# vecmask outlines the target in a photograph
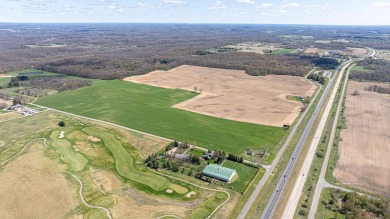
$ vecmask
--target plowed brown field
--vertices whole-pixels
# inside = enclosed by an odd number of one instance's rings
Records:
[[[348,128],[342,131],[339,149],[339,158],[334,173],[335,177],[342,182],[348,185],[373,192],[381,193],[386,195],[390,195],[390,118],[390,95],[364,91],[364,88],[370,85],[379,83],[357,82],[351,81],[348,87],[346,103],[346,114]],[[355,90],[359,91],[360,95],[356,96],[351,95]]]
[[[144,75],[125,78],[124,80],[138,83],[167,88],[176,88],[193,91],[195,87],[202,90],[201,94],[196,97],[175,105],[173,107],[203,114],[218,117],[245,122],[276,126],[283,126],[283,124],[292,124],[296,117],[299,115],[302,104],[296,101],[290,101],[286,99],[286,95],[310,96],[314,93],[316,88],[315,84],[300,77],[277,75],[271,75],[260,77],[255,77],[247,75],[244,71],[210,68],[184,65],[168,71],[157,71]]]

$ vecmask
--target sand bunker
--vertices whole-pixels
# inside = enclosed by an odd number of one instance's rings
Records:
[[[193,191],[186,194],[187,199],[188,198],[191,198],[192,196],[196,194],[197,193]]]
[[[63,131],[61,131],[58,136],[59,139],[65,138],[64,137],[65,132]]]
[[[173,190],[171,189],[167,189],[166,192],[169,193],[173,193]]]
[[[158,71],[152,72],[146,75],[129,77],[123,80],[167,88],[178,88],[193,91],[195,86],[203,91],[196,97],[175,105],[172,107],[212,116],[245,122],[269,125],[274,126],[283,126],[283,124],[292,124],[296,117],[299,115],[302,104],[296,101],[287,101],[286,95],[311,96],[315,91],[316,85],[300,77],[276,75],[270,75],[262,77],[255,77],[247,75],[244,71],[211,68],[184,65],[169,71]]]
[[[101,140],[101,139],[94,136],[88,136],[88,139],[94,142],[100,142]]]

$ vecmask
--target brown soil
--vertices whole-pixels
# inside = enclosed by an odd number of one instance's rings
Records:
[[[5,100],[0,98],[0,104],[6,104],[7,106],[11,106],[13,104],[12,100]]]
[[[178,88],[193,91],[195,86],[202,90],[201,94],[193,98],[173,106],[173,107],[203,114],[218,117],[245,122],[276,126],[283,126],[283,124],[292,124],[295,119],[300,113],[301,103],[294,101],[288,101],[285,96],[289,95],[310,96],[314,93],[316,88],[315,84],[307,81],[300,77],[289,76],[271,75],[260,77],[252,77],[239,70],[231,70],[201,67],[184,65],[169,71],[158,71],[152,72],[146,75],[129,77],[123,80],[139,83],[147,84],[160,87],[169,88]]]
[[[349,48],[345,50],[341,53],[344,55],[350,55],[361,56],[365,55],[368,51],[364,48]]]
[[[357,82],[351,81],[348,86],[348,90],[346,104],[346,116],[348,129],[342,130],[341,137],[342,140],[339,147],[339,158],[334,173],[335,177],[342,182],[348,185],[373,192],[381,193],[386,195],[390,195],[390,123],[390,95],[364,91],[367,86],[380,83]],[[356,90],[361,94],[355,97],[350,94]]]
[[[27,215],[30,218],[59,218],[63,217],[74,209],[79,205],[79,199],[77,193],[77,189],[69,184],[63,174],[58,170],[55,162],[43,156],[43,142],[38,140],[30,146],[29,152],[18,157],[6,165],[4,169],[0,171],[0,195],[1,199],[0,206],[0,218],[26,218]]]
[[[310,48],[306,49],[307,50],[303,53],[310,54],[318,54],[320,50],[317,48]]]

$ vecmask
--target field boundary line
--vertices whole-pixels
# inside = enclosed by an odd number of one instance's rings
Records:
[[[44,145],[47,146],[46,143],[46,139],[44,138],[38,138],[34,139],[27,143],[20,152],[15,155],[2,163],[1,166],[2,166],[15,158],[21,154],[27,147],[29,145],[36,140],[42,140],[44,141]]]
[[[222,190],[209,188],[198,185],[195,184],[179,178],[175,177],[162,173],[160,173],[154,170],[149,168],[149,169],[157,174],[165,176],[169,178],[175,179],[181,181],[199,188],[211,191],[222,192],[228,195],[228,198],[222,203],[218,206],[214,210],[207,218],[211,218],[220,208],[230,200],[231,196],[229,192]]]
[[[77,176],[73,175],[71,176],[73,177],[77,180],[80,185],[79,193],[81,200],[83,203],[85,205],[90,208],[100,209],[105,211],[108,218],[111,219],[112,219],[112,218],[108,209],[100,206],[94,206],[87,203],[84,198],[82,194],[83,187],[83,183],[82,182]]]

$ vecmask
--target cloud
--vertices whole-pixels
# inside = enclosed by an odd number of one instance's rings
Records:
[[[277,10],[277,13],[282,14],[286,14],[287,12],[288,11],[283,9],[281,10]]]
[[[222,7],[222,2],[218,0],[216,1],[215,1],[213,5],[212,5],[207,9],[211,10],[219,8],[227,8],[223,6]]]
[[[147,5],[143,3],[137,3],[136,5],[140,7],[145,7]]]
[[[273,7],[273,4],[269,3],[263,3],[260,5],[255,7],[258,8],[263,9]]]
[[[390,2],[376,2],[372,4],[371,3],[370,8],[376,9],[379,9],[384,7],[388,7],[390,6]]]
[[[253,0],[236,0],[236,2],[241,3],[249,4],[253,4],[256,2]]]
[[[261,13],[261,15],[266,16],[270,15],[267,13]]]
[[[281,6],[285,8],[294,7],[299,7],[299,4],[295,2],[291,3],[290,3],[283,5]]]
[[[116,3],[112,3],[107,7],[110,9],[116,9],[117,8]]]
[[[187,2],[184,0],[162,0],[160,1],[164,3],[175,4],[183,4]]]

